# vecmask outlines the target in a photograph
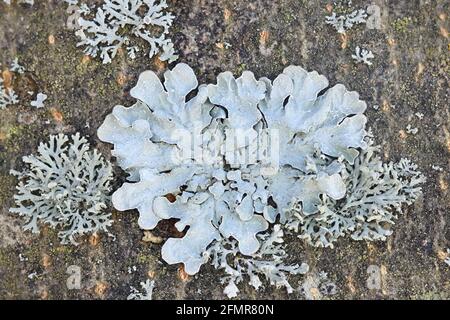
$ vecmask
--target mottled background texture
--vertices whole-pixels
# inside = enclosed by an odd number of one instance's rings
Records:
[[[449,70],[449,0],[353,1],[353,8],[364,8],[373,3],[381,8],[381,24],[379,29],[370,29],[363,25],[356,26],[341,37],[324,19],[334,7],[332,1],[282,0],[168,0],[171,10],[176,16],[171,35],[180,56],[179,61],[188,63],[196,71],[200,83],[212,82],[219,72],[230,70],[236,75],[247,69],[253,71],[257,77],[276,77],[287,65],[294,64],[324,74],[332,84],[340,83],[358,92],[368,105],[367,115],[377,143],[382,144],[382,157],[386,161],[407,157],[417,163],[428,179],[423,189],[423,196],[398,219],[393,235],[385,242],[356,242],[349,239],[339,239],[334,249],[316,249],[293,237],[286,238],[292,261],[307,262],[312,270],[305,276],[291,279],[296,288],[324,270],[336,287],[335,295],[323,295],[313,286],[308,295],[313,298],[338,299],[430,299],[450,297],[450,267],[444,263],[450,242],[449,154],[450,150]],[[36,0],[34,7],[16,4],[9,6],[0,3],[0,60],[4,77],[8,77],[7,67],[16,56],[28,71],[10,79],[22,102],[0,112],[0,299],[125,299],[130,287],[151,276],[156,282],[154,299],[224,299],[223,287],[218,280],[222,273],[206,265],[196,277],[187,277],[180,266],[161,263],[160,244],[143,241],[143,232],[137,227],[137,212],[113,212],[114,223],[111,229],[116,239],[103,235],[83,238],[79,247],[60,245],[55,230],[45,227],[38,236],[21,230],[21,219],[8,214],[8,208],[12,205],[16,179],[8,174],[9,170],[22,168],[21,156],[36,152],[37,145],[51,134],[80,132],[109,159],[111,146],[100,142],[96,136],[96,130],[115,104],[133,104],[129,91],[142,71],[152,69],[161,75],[169,66],[155,59],[141,58],[131,61],[121,51],[109,66],[83,55],[73,31],[66,28],[66,5],[58,0]],[[240,285],[242,298],[283,299],[304,299],[299,291],[287,296],[286,290],[269,287],[256,291],[245,283]],[[372,66],[354,63],[350,55],[357,45],[368,48],[376,55]],[[81,289],[68,291],[66,283],[70,264],[81,267]],[[44,92],[49,96],[44,109],[31,108],[28,91]],[[369,265],[378,266],[381,278],[380,289],[368,289]],[[173,225],[165,223],[152,233],[164,239],[174,233]],[[117,167],[115,188],[123,182],[124,174]],[[406,132],[408,124],[419,129],[417,135]],[[432,170],[431,165],[439,165],[444,171]],[[418,112],[425,114],[423,120],[414,115]],[[134,265],[137,271],[129,273],[128,269]]]

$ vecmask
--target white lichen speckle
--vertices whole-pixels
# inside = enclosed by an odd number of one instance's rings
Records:
[[[134,265],[130,267],[128,267],[128,273],[131,274],[137,271],[137,267]]]
[[[43,108],[44,106],[44,102],[47,98],[47,95],[43,93],[38,93],[35,100],[30,103],[31,105],[32,106],[38,108]]]
[[[424,114],[420,112],[416,112],[415,114],[421,121],[424,117]]]
[[[141,282],[140,285],[143,291],[144,292],[140,292],[139,290],[132,286],[130,288],[131,291],[127,298],[127,300],[152,300],[153,290],[155,285],[155,281],[153,280],[147,279],[146,282]]]
[[[77,24],[79,29],[75,33],[80,39],[77,45],[85,48],[85,53],[95,57],[99,55],[104,63],[110,63],[122,46],[126,47],[130,59],[136,58],[137,48],[134,44],[133,38],[139,38],[145,41],[149,46],[148,56],[151,58],[161,51],[160,60],[171,62],[175,61],[178,57],[175,53],[172,41],[167,37],[174,18],[172,14],[165,12],[168,6],[165,0],[104,0],[103,4],[97,8],[95,14],[91,15],[85,10],[77,13],[84,16],[78,18]]]
[[[28,261],[28,258],[26,257],[21,253],[19,253],[19,261],[22,262]]]
[[[92,152],[86,139],[78,134],[72,135],[70,144],[68,137],[62,134],[51,136],[48,144],[41,143],[38,148],[38,154],[22,157],[26,167],[21,173],[14,170],[10,173],[18,177],[17,193],[14,197],[16,205],[9,211],[26,218],[25,230],[30,230],[34,233],[39,233],[38,221],[60,230],[58,234],[63,244],[71,243],[77,245],[76,238],[84,234],[102,231],[108,232],[107,228],[112,224],[111,214],[105,212],[109,199],[110,183],[112,176],[112,167],[95,148]]]
[[[271,233],[267,232],[258,236],[262,244],[258,252],[251,256],[244,256],[239,253],[238,245],[236,240],[224,239],[214,242],[203,254],[206,261],[208,261],[217,269],[223,270],[226,275],[221,278],[221,283],[227,285],[224,289],[224,294],[231,298],[236,297],[239,292],[237,285],[241,282],[245,280],[257,290],[264,287],[263,280],[278,288],[283,286],[289,294],[295,291],[288,281],[288,275],[305,274],[309,269],[308,265],[304,263],[300,265],[296,264],[288,265],[285,261],[288,256],[283,245],[283,232],[280,225],[275,225]]]
[[[31,280],[32,280],[37,277],[38,277],[38,273],[37,272],[33,272],[29,274],[28,274],[27,278]]]
[[[374,58],[372,51],[366,49],[360,48],[358,45],[355,49],[355,54],[352,55],[352,57],[356,62],[357,63],[363,63],[370,66],[370,65],[374,64],[369,60]]]
[[[87,15],[91,13],[91,9],[90,8],[87,4],[83,3],[84,4],[81,4],[78,10],[78,13],[81,15]]]

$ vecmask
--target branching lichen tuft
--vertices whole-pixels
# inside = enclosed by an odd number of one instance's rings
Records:
[[[368,148],[362,151],[353,164],[346,164],[345,169],[341,173],[347,191],[345,198],[336,201],[325,195],[321,198],[318,212],[311,214],[304,213],[299,202],[292,210],[296,212],[286,226],[299,233],[299,237],[306,240],[312,245],[318,247],[332,247],[337,239],[342,236],[349,235],[355,240],[384,240],[392,233],[390,229],[398,215],[403,213],[404,205],[411,205],[421,194],[421,184],[425,182],[425,177],[418,171],[416,166],[407,159],[402,159],[397,163],[383,163],[377,155],[379,147],[374,146],[372,140],[368,139]]]
[[[138,47],[131,43],[136,37],[146,42],[150,47],[148,55],[151,58],[159,52],[161,52],[160,60],[171,62],[177,59],[172,41],[167,36],[174,19],[173,15],[164,11],[168,6],[165,0],[104,0],[103,6],[97,8],[96,12],[91,16],[90,11],[85,8],[81,11],[78,10],[78,14],[84,16],[78,18],[76,35],[81,39],[76,46],[86,47],[84,52],[94,57],[99,55],[104,63],[110,63],[122,46],[125,46],[129,57],[132,59],[136,58]]]
[[[131,293],[127,296],[127,300],[152,300],[153,291],[155,283],[155,281],[153,280],[148,279],[144,282],[141,282],[140,285],[143,291],[143,292],[139,291],[139,290],[132,286],[130,287]]]
[[[48,143],[41,143],[38,148],[38,154],[22,157],[27,167],[23,172],[11,171],[11,173],[19,178],[17,193],[14,197],[16,204],[10,211],[26,218],[25,230],[30,230],[34,233],[39,233],[38,221],[60,230],[58,234],[63,244],[71,243],[77,245],[77,237],[84,234],[102,231],[108,232],[107,228],[112,224],[111,214],[105,212],[108,205],[112,170],[111,166],[95,148],[92,152],[85,138],[76,133],[71,138],[71,143],[66,135],[61,134],[51,137]]]

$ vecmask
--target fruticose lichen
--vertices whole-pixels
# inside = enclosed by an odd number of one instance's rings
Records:
[[[368,137],[368,146],[365,150],[361,150],[360,154],[355,160],[354,164],[346,163],[344,168],[340,173],[347,191],[346,197],[339,200],[332,199],[326,195],[322,195],[317,213],[307,214],[302,210],[300,201],[297,209],[293,208],[294,214],[292,219],[287,224],[287,228],[298,232],[300,238],[305,239],[312,245],[318,247],[333,247],[334,242],[341,236],[350,235],[353,240],[384,240],[392,233],[390,229],[398,215],[403,213],[402,204],[411,205],[421,194],[420,184],[425,183],[425,177],[418,171],[416,166],[407,159],[402,158],[398,163],[383,163],[377,155],[379,147],[373,146],[373,141]]]
[[[257,290],[265,286],[260,278],[266,279],[271,285],[278,287],[286,287],[287,293],[291,293],[295,290],[288,281],[288,275],[305,274],[309,268],[306,263],[300,264],[286,265],[285,261],[288,256],[283,245],[283,232],[280,225],[275,225],[271,233],[258,234],[258,238],[262,244],[257,253],[250,257],[239,254],[238,244],[236,240],[223,238],[219,241],[215,241],[203,254],[205,261],[209,261],[216,269],[224,270],[226,276],[221,279],[222,284],[227,284],[223,292],[230,298],[236,297],[239,292],[237,285],[244,280],[244,277],[248,278],[248,283]]]
[[[77,22],[78,29],[75,34],[81,39],[76,46],[85,47],[85,53],[95,57],[99,55],[104,63],[110,63],[122,46],[125,46],[130,58],[134,59],[138,50],[137,44],[132,44],[136,37],[146,42],[150,47],[148,55],[150,58],[161,51],[160,60],[172,62],[177,59],[172,41],[167,36],[174,19],[173,15],[164,11],[168,6],[165,0],[104,0],[104,3],[91,16],[90,9],[85,7],[81,6],[75,13],[80,15]]]
[[[71,143],[66,135],[61,134],[51,137],[48,143],[41,143],[38,148],[38,154],[22,157],[27,167],[23,172],[11,171],[12,175],[18,176],[19,182],[16,188],[18,192],[14,196],[16,207],[11,208],[10,212],[20,215],[28,219],[23,228],[39,234],[38,222],[51,225],[50,227],[59,229],[58,235],[63,244],[70,243],[77,245],[76,238],[84,234],[100,231],[108,232],[107,228],[112,224],[110,213],[104,213],[109,201],[110,183],[112,176],[112,169],[110,163],[103,159],[102,155],[95,149],[91,151],[86,139],[78,133],[71,136]]]
[[[195,274],[205,261],[204,253],[217,243],[237,248],[239,254],[250,257],[257,255],[263,239],[258,234],[268,230],[270,224],[277,223],[298,230],[301,237],[316,245],[329,246],[338,236],[350,233],[353,239],[382,240],[389,232],[383,226],[392,223],[393,211],[398,211],[402,203],[411,203],[420,192],[418,173],[415,167],[405,160],[396,165],[384,165],[376,158],[365,128],[366,118],[364,113],[366,105],[355,92],[349,92],[340,84],[328,88],[328,80],[316,72],[308,72],[298,66],[289,66],[273,82],[266,78],[256,80],[252,72],[246,71],[237,79],[229,72],[220,73],[215,84],[199,86],[193,70],[185,64],[179,64],[164,74],[164,85],[153,71],[141,73],[137,84],[129,94],[138,100],[132,107],[116,106],[98,130],[100,140],[114,144],[113,154],[122,168],[129,174],[128,181],[112,195],[113,206],[121,211],[135,209],[139,211],[139,225],[142,229],[153,230],[160,220],[175,218],[177,230],[186,234],[181,238],[169,238],[162,247],[162,257],[168,264],[183,263],[188,274]]]

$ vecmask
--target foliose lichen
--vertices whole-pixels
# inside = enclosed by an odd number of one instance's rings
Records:
[[[39,144],[37,155],[31,155],[23,157],[23,161],[26,165],[25,171],[19,172],[12,169],[10,173],[18,177],[17,193],[14,197],[16,206],[10,209],[12,213],[17,214],[26,218],[25,230],[30,230],[34,233],[39,233],[39,222],[59,230],[58,235],[63,244],[71,243],[77,245],[77,239],[80,235],[102,231],[108,232],[107,228],[112,225],[111,214],[105,212],[109,201],[110,183],[112,176],[112,167],[95,148],[92,152],[86,139],[77,133],[71,136],[71,143],[68,136],[62,134],[51,136],[49,142]]]
[[[140,285],[143,291],[142,292],[132,286],[130,288],[130,293],[127,297],[127,300],[152,300],[154,285],[155,287],[155,281],[153,280],[148,279],[144,282],[141,282]]]

